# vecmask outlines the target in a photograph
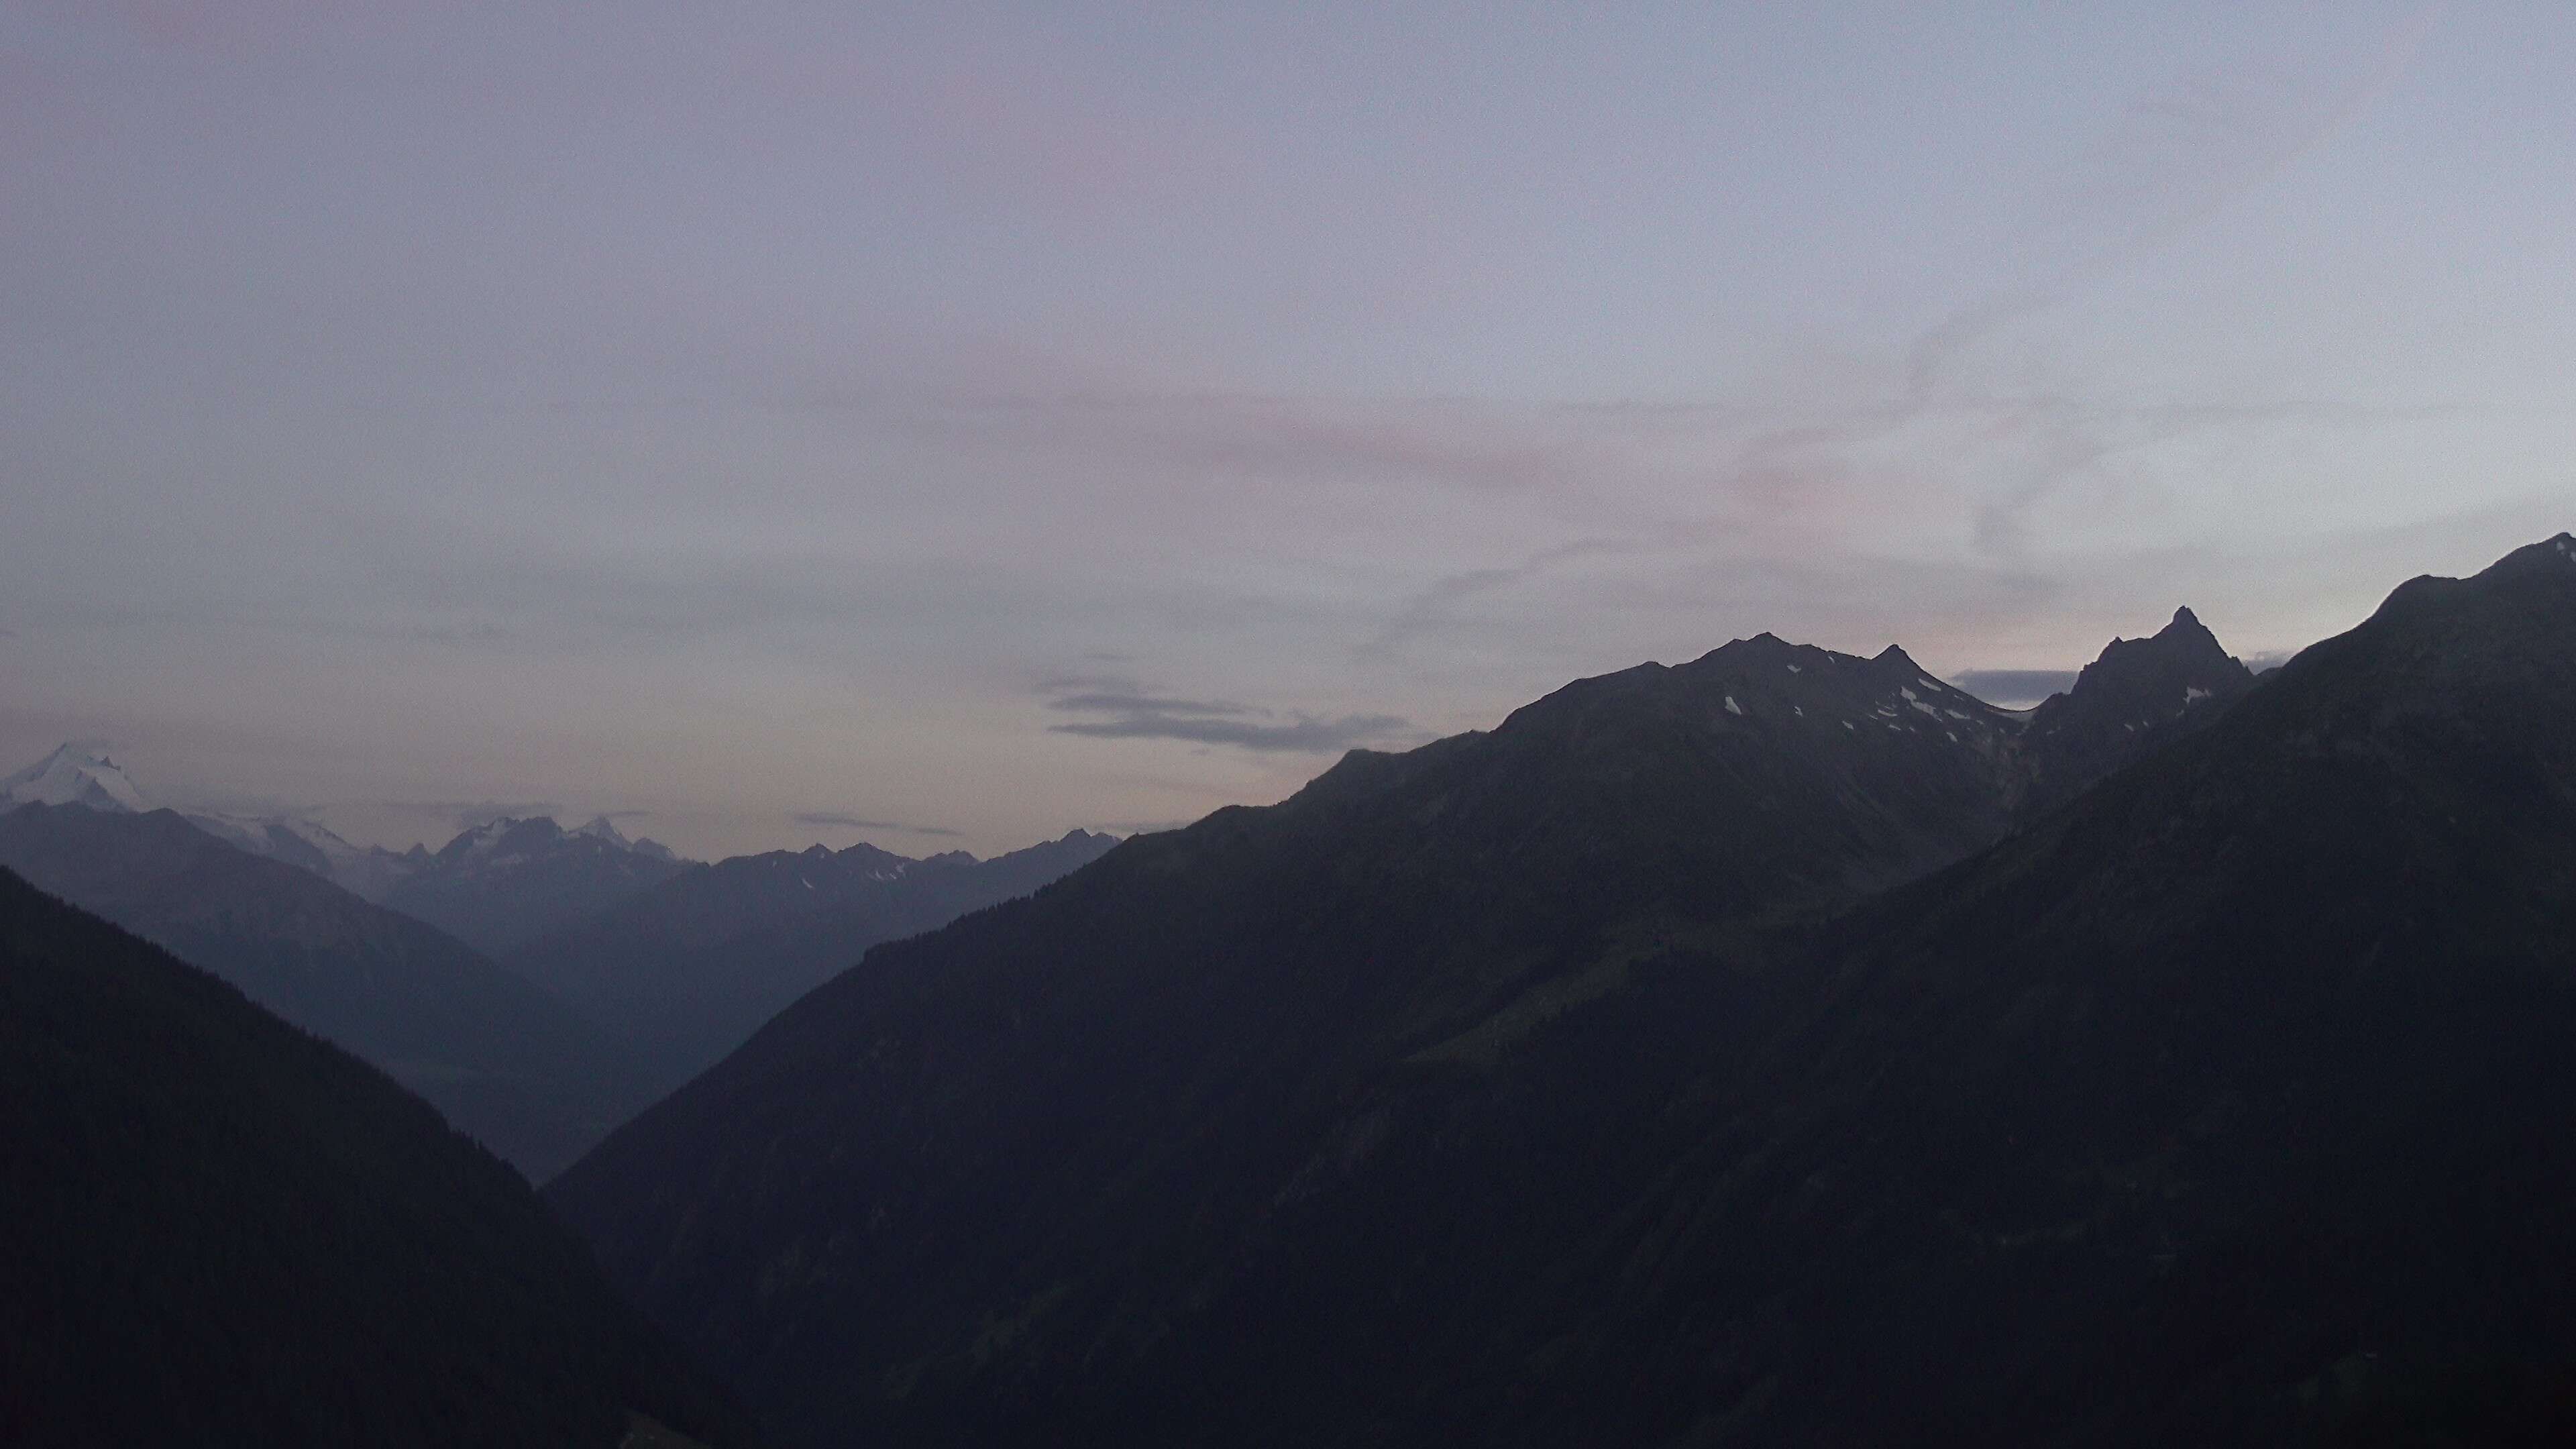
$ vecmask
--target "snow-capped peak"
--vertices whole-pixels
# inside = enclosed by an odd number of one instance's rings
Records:
[[[150,808],[128,775],[105,754],[67,743],[38,763],[0,780],[0,811],[28,804],[77,805],[112,813],[142,813]]]

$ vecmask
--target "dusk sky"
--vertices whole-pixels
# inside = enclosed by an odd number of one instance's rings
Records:
[[[0,2],[0,772],[70,739],[104,741],[162,803],[309,810],[357,840],[436,843],[478,810],[638,811],[620,823],[701,857],[814,842],[995,852],[1081,826],[1126,833],[1285,795],[1351,745],[1397,747],[1480,726],[1573,677],[1688,657],[1757,631],[1868,654],[1896,641],[1936,673],[2069,669],[2188,604],[2240,655],[2279,653],[2350,626],[2409,575],[2465,572],[2576,520],[2576,6],[2564,4],[1266,6]]]

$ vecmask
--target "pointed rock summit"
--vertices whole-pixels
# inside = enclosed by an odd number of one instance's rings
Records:
[[[2164,628],[2150,638],[2114,639],[2063,694],[2052,696],[2035,710],[2021,744],[2032,780],[2022,808],[2029,813],[2068,799],[2121,766],[2149,745],[2214,720],[2227,704],[2254,686],[2254,674],[2232,655],[2188,607],[2180,607]]]

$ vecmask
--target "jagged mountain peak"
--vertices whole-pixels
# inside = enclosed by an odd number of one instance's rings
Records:
[[[2228,657],[2216,636],[2187,605],[2177,608],[2170,622],[2148,641],[2186,650],[2206,659],[2223,659]]]
[[[679,858],[667,847],[648,838],[630,838],[618,829],[610,816],[602,814],[577,827],[567,828],[551,816],[500,816],[463,830],[432,854],[448,864],[463,864],[496,857],[510,857],[571,842],[594,842],[618,852],[641,855],[657,861],[676,862]]]
[[[572,835],[601,839],[622,848],[632,848],[634,843],[618,830],[613,821],[607,814],[601,814],[593,817],[590,821],[567,832]]]
[[[2021,745],[2032,783],[2021,804],[2025,813],[2047,808],[2074,796],[2156,743],[2212,721],[2225,706],[2254,686],[2254,673],[2228,653],[2212,631],[2186,606],[2177,608],[2170,622],[2153,636],[2115,639],[2081,671],[2068,691],[2051,697],[2033,711]]]
[[[2186,606],[2177,609],[2170,622],[2153,636],[2115,639],[2082,671],[2064,699],[2108,691],[2155,688],[2171,693],[2177,688],[2213,693],[2221,686],[2250,681],[2250,671],[2226,651],[2212,631]]]

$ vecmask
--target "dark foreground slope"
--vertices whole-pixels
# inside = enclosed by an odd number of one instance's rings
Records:
[[[961,914],[1027,893],[1091,861],[1116,844],[1113,838],[1077,830],[1054,841],[982,861],[960,851],[917,861],[862,844],[839,851],[774,852],[694,865],[594,918],[534,942],[509,958],[515,967],[614,1034],[648,1066],[655,1095],[673,1089],[743,1042],[760,1024],[880,943],[938,928]]]
[[[2576,1057],[2576,543],[2564,537],[2517,552],[2474,580],[2417,579],[2361,627],[2304,654],[2208,729],[2112,780],[2032,833],[1886,901],[1818,962],[1819,992],[1754,1076],[1750,1104],[1634,1208],[1640,1230],[1576,1281],[1620,1284],[1617,1319],[1560,1422],[1593,1419],[1642,1365],[1660,1382],[1704,1381],[1635,1428],[1653,1438],[1715,1413],[1777,1442],[1878,1442],[1935,1427],[1966,1442],[2270,1442],[2314,1430],[2384,1442],[2568,1442],[2576,1427]]]
[[[1969,852],[2002,830],[2011,751],[2004,717],[1924,676],[1897,650],[1868,661],[1762,637],[1671,670],[1653,665],[1568,686],[1500,726],[1397,756],[1356,754],[1279,807],[1224,810],[1187,830],[1137,839],[1037,895],[873,953],[567,1173],[551,1192],[650,1308],[744,1383],[767,1418],[823,1442],[1138,1432],[1122,1415],[1170,1409],[1181,1435],[1350,1429],[1427,1385],[1423,1346],[1468,1343],[1520,1250],[1562,1243],[1613,1184],[1646,1169],[1655,1113],[1729,1024],[1786,925]],[[1644,1021],[1641,1035],[1587,1044],[1577,1091],[1552,1094],[1524,1063],[1558,1020],[1589,1022],[1686,958],[1697,1012]]]
[[[237,990],[0,872],[0,1228],[0,1442],[30,1447],[144,1444],[614,1446],[638,1410],[718,1445],[749,1442],[738,1413],[611,1292],[586,1253],[507,1166],[448,1129],[434,1111],[371,1067],[253,1007]]]
[[[1783,980],[1760,1038],[1641,1129],[1667,1147],[1651,1183],[1611,1194],[1598,1229],[1538,1258],[1496,1315],[1486,1357],[1433,1362],[1447,1387],[1374,1422],[1504,1441],[1685,1443],[2561,1443],[2576,1429],[2576,1154],[2576,815],[2576,541],[2524,549],[2473,581],[2416,580],[2354,632],[2316,647],[2224,715],[1982,856],[1891,895],[1845,921]]]
[[[453,1122],[542,1182],[649,1098],[643,1075],[626,1051],[558,1000],[430,926],[362,900],[310,872],[242,852],[168,811],[122,816],[71,806],[30,805],[0,816],[0,865],[238,985],[263,1006],[379,1065],[444,1110]]]

